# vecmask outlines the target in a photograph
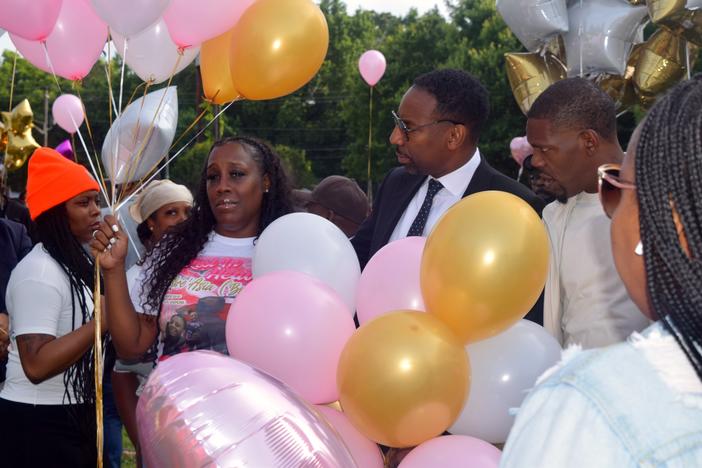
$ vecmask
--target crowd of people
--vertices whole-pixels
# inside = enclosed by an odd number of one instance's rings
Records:
[[[93,466],[96,459],[93,368],[94,304],[100,302],[107,350],[105,381],[105,458],[110,466],[119,466],[121,423],[139,452],[135,409],[143,383],[158,362],[180,353],[207,348],[227,354],[224,327],[230,303],[252,279],[251,262],[256,239],[271,222],[293,211],[307,211],[332,221],[349,237],[362,267],[385,244],[409,236],[427,236],[448,208],[471,194],[492,190],[513,193],[544,218],[551,244],[550,270],[544,293],[526,317],[542,325],[568,349],[562,362],[540,379],[523,404],[505,447],[502,466],[700,466],[702,460],[702,268],[699,261],[702,238],[702,75],[686,81],[661,98],[637,128],[624,154],[617,138],[615,106],[610,97],[586,79],[572,78],[557,82],[541,94],[527,114],[526,135],[535,152],[524,162],[531,188],[492,169],[478,144],[489,117],[489,96],[484,86],[468,73],[444,68],[417,77],[392,114],[394,126],[389,138],[400,166],[390,171],[378,188],[372,205],[354,180],[331,175],[311,190],[293,190],[279,157],[265,141],[239,136],[217,141],[207,154],[197,192],[163,179],[144,186],[124,214],[101,214],[99,185],[84,168],[48,148],[39,148],[29,160],[26,209],[2,195],[3,218],[0,223],[0,359],[8,355],[6,376],[0,394],[0,420],[13,426],[0,440],[7,466]],[[103,287],[96,296],[94,266],[99,258]]]

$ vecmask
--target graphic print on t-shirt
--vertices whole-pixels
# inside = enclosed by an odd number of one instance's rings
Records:
[[[211,257],[205,256],[194,259],[173,281],[164,298],[159,321],[162,339],[162,347],[161,360],[181,352],[205,349],[227,354],[225,334],[225,325],[228,312],[235,297],[252,278],[250,258],[224,257]]]

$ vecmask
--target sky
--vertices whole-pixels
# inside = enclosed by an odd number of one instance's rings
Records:
[[[438,6],[440,11],[445,14],[446,10],[443,0],[345,0],[348,12],[353,13],[356,9],[360,8],[368,10],[373,10],[381,12],[389,12],[399,16],[405,15],[413,7],[417,9],[420,14],[432,9],[434,6]],[[0,37],[0,51],[9,48],[14,50],[7,33]]]

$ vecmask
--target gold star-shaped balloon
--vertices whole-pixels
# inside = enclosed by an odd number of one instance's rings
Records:
[[[564,65],[554,56],[548,52],[543,55],[536,53],[505,53],[505,59],[508,79],[516,101],[523,113],[527,113],[532,104],[541,93],[552,84],[567,77]]]
[[[16,170],[23,166],[29,156],[40,146],[35,140],[32,135],[33,119],[33,114],[30,104],[26,98],[9,112],[1,112],[4,129],[4,135],[7,139],[4,150],[5,152],[4,163],[8,170]]]

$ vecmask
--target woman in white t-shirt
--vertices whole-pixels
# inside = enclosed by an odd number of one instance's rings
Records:
[[[24,258],[13,271],[7,287],[6,300],[10,321],[11,345],[5,385],[0,394],[0,420],[6,426],[0,439],[3,466],[22,467],[54,466],[95,467],[97,458],[95,439],[95,400],[93,354],[95,326],[93,320],[94,263],[83,245],[91,241],[91,235],[99,225],[99,202],[98,185],[82,166],[68,160],[52,149],[39,148],[30,159],[28,168],[27,203],[31,217],[35,221],[40,242]]]
[[[103,270],[108,316],[113,341],[119,357],[127,359],[140,357],[159,335],[159,361],[184,351],[208,349],[226,353],[225,323],[229,307],[238,293],[251,279],[251,260],[255,240],[269,223],[283,215],[292,212],[289,184],[278,155],[262,142],[245,137],[223,139],[215,144],[209,153],[190,218],[165,236],[145,261],[142,274],[133,287],[129,289],[124,269],[124,257],[126,253],[126,239],[111,217],[107,217],[91,246],[100,259]]]

